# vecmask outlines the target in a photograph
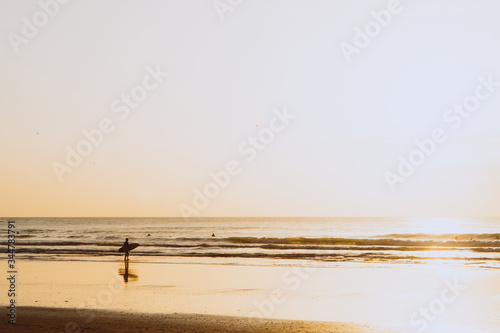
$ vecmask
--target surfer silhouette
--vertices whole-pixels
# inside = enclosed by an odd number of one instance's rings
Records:
[[[125,254],[124,259],[126,262],[129,258],[129,247],[128,238],[126,238],[126,242],[125,240],[123,247],[125,250]]]

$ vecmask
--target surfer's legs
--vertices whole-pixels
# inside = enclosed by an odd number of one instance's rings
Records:
[[[125,254],[124,259],[126,262],[129,258],[129,254],[128,250]]]

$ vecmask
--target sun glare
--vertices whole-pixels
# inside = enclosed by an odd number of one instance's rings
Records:
[[[466,233],[470,231],[469,225],[466,219],[458,218],[419,218],[411,221],[412,227],[419,233],[440,235],[441,234],[455,234]]]

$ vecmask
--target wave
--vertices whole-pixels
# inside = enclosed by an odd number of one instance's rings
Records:
[[[416,263],[428,261],[443,260],[450,261],[481,262],[500,263],[500,257],[494,257],[430,256],[396,253],[372,252],[323,253],[325,252],[293,252],[289,253],[279,252],[245,252],[241,253],[229,252],[163,252],[155,251],[151,252],[139,251],[134,251],[133,257],[173,257],[196,258],[220,258],[267,259],[300,260],[330,262],[399,262]],[[31,252],[26,249],[21,249],[17,255],[37,255],[36,259],[44,259],[44,257],[62,258],[71,257],[121,257],[123,254],[113,251],[108,251],[101,249],[90,250],[78,249],[74,250],[62,249],[35,249]]]
[[[353,238],[306,238],[302,237],[288,238],[275,238],[235,237],[226,238],[229,242],[240,244],[269,244],[292,245],[332,245],[363,246],[368,245],[372,246],[376,245],[383,246],[404,246],[427,247],[500,247],[500,240],[495,239],[499,234],[487,234],[481,236],[480,240],[474,240],[473,235],[471,240],[443,240],[421,239],[413,240],[402,237],[382,238],[382,236],[371,238],[363,238],[359,239]]]
[[[57,230],[53,229],[42,229],[31,228],[27,229],[19,229],[20,233],[22,232],[22,234],[43,234],[53,232]]]
[[[500,233],[480,233],[482,234],[472,233],[456,234],[452,233],[438,234],[415,233],[411,234],[389,234],[375,237],[384,238],[403,239],[407,239],[440,240],[455,240],[456,237],[460,241],[466,241],[471,239],[476,240],[485,240],[489,241],[494,240],[500,240]]]
[[[420,234],[418,235],[395,235],[377,236],[369,238],[307,238],[303,237],[285,238],[250,237],[208,238],[178,238],[158,239],[139,238],[133,239],[145,247],[176,248],[193,248],[197,247],[206,248],[212,247],[225,248],[251,248],[274,249],[311,249],[336,250],[347,249],[351,250],[371,248],[375,250],[385,250],[392,248],[403,250],[443,249],[472,248],[500,248],[500,240],[496,239],[500,234],[477,234],[470,236],[468,240],[456,240],[444,235],[430,235]],[[94,239],[87,241],[68,240],[78,238],[72,235],[61,239],[41,240],[33,240],[33,236],[18,240],[17,245],[21,247],[47,247],[74,246],[121,247],[123,243],[110,240],[108,235],[101,239]],[[438,239],[422,239],[432,236]],[[8,244],[5,242],[0,242],[0,246]]]

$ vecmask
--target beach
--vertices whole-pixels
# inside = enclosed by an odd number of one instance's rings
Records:
[[[0,278],[0,304],[6,313],[0,328],[46,332],[155,332],[245,332],[275,331],[308,332],[455,333],[500,333],[500,282],[498,274],[500,251],[498,219],[326,218],[200,218],[183,220],[176,218],[21,218],[16,220],[15,277],[15,296],[7,296],[12,281]],[[126,263],[118,250],[126,238],[141,245],[132,252]],[[16,328],[7,323],[10,301],[15,301]]]
[[[249,267],[242,266],[163,264],[142,263],[67,261],[28,261],[19,264],[18,306],[16,310],[16,327],[3,321],[0,327],[15,332],[210,332],[339,332],[365,333],[382,331],[367,324],[302,320],[292,320],[293,315],[289,312],[290,319],[277,319],[273,317],[283,317],[283,311],[275,311],[268,304],[278,307],[287,301],[285,295],[274,304],[277,287],[270,292],[266,286],[268,280],[295,268]],[[283,287],[283,295],[288,291]]]
[[[114,262],[82,261],[25,261],[19,263],[18,274],[16,319],[17,327],[12,331],[66,332],[232,332],[236,331],[267,332],[289,331],[294,332],[417,332],[417,321],[409,322],[410,316],[421,308],[431,307],[448,287],[447,299],[454,298],[426,330],[426,332],[497,332],[500,325],[500,289],[496,271],[426,265],[401,267],[389,266],[359,267],[344,265],[340,267],[286,266],[175,264],[149,263],[129,261],[128,265],[119,259]],[[6,290],[8,281],[2,281],[0,288]],[[2,308],[9,301],[2,295]],[[0,326],[11,328],[5,319]]]
[[[78,311],[71,309],[27,307],[20,309],[22,316],[21,322],[15,327],[9,327],[3,324],[0,328],[15,332],[132,332],[170,332],[174,333],[187,332],[269,332],[273,333],[284,332],[313,332],[382,333],[382,331],[369,328],[365,325],[339,323],[262,319],[221,316],[215,316],[195,314],[143,314],[100,310],[82,310]],[[91,323],[76,324],[84,317],[94,318]]]

